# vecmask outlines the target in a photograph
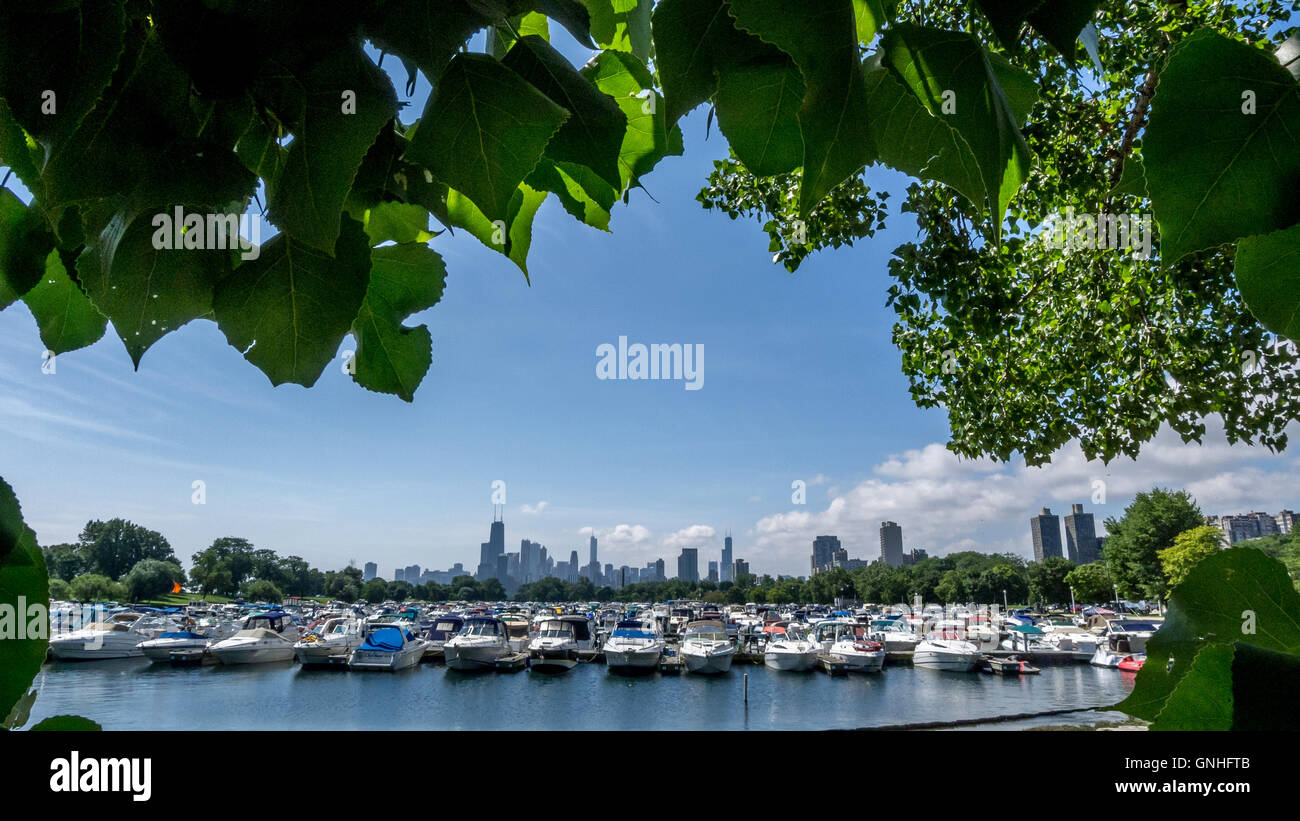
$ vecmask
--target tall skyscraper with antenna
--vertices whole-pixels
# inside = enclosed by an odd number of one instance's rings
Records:
[[[732,579],[733,551],[733,544],[729,529],[724,539],[724,546],[722,551],[720,571],[720,577],[721,581],[735,581]]]

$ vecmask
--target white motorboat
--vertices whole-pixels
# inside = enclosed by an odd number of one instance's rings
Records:
[[[721,621],[708,620],[691,622],[686,625],[680,652],[687,672],[706,674],[719,674],[728,672],[736,651],[736,644],[727,634],[726,625]]]
[[[155,638],[141,642],[138,646],[145,656],[156,662],[167,662],[173,652],[185,650],[204,650],[212,643],[229,636],[233,631],[227,624],[209,623],[195,624],[189,629],[161,633]]]
[[[371,623],[365,626],[362,642],[351,651],[348,661],[349,670],[369,670],[392,671],[405,669],[419,664],[428,643],[413,632],[408,621]]]
[[[563,671],[571,669],[578,663],[579,652],[593,650],[595,646],[595,637],[591,627],[591,621],[581,615],[544,617],[528,646],[531,669],[541,671]]]
[[[957,672],[972,672],[979,663],[982,654],[977,646],[952,634],[939,633],[927,637],[917,644],[913,654],[913,666],[919,668]]]
[[[921,636],[912,631],[902,620],[880,619],[871,622],[869,627],[868,638],[884,645],[886,652],[913,652],[921,640]]]
[[[530,641],[530,624],[528,619],[516,614],[507,614],[500,617],[506,627],[509,646],[512,652],[522,652],[527,651]]]
[[[360,621],[354,617],[341,616],[329,618],[318,630],[310,632],[294,644],[294,654],[299,663],[306,666],[346,663],[352,653],[363,641]]]
[[[49,649],[58,660],[101,660],[144,656],[140,643],[157,637],[168,628],[168,622],[136,612],[120,612],[107,617],[102,621],[93,622],[78,629],[52,636],[49,641]]]
[[[618,622],[615,629],[605,643],[604,650],[607,666],[610,671],[629,672],[652,670],[657,667],[665,646],[663,635],[654,620],[631,619]]]
[[[225,665],[283,662],[292,660],[295,652],[294,645],[298,637],[297,629],[289,615],[282,611],[270,611],[249,616],[245,622],[243,628],[230,637],[209,646],[209,653]]]
[[[424,635],[426,640],[425,659],[443,659],[445,644],[462,629],[464,622],[462,617],[449,614],[439,614],[434,620]]]
[[[1107,620],[1107,631],[1105,636],[1099,639],[1098,645],[1090,661],[1091,665],[1108,668],[1117,668],[1126,658],[1136,655],[1145,655],[1147,641],[1160,626],[1151,622],[1122,619]]]
[[[850,671],[870,673],[882,671],[886,658],[886,651],[882,643],[868,639],[865,634],[867,628],[851,619],[841,618],[823,621],[816,625],[812,639],[820,648],[834,659],[845,663]]]
[[[508,629],[504,622],[496,617],[482,616],[473,616],[466,619],[460,631],[445,643],[443,649],[445,661],[449,669],[464,671],[495,667],[497,661],[511,653]]]
[[[768,638],[764,653],[764,666],[774,669],[788,671],[806,671],[813,670],[816,664],[819,647],[792,625],[779,622],[764,628]]]

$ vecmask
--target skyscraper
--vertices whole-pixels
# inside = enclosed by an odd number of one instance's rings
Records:
[[[597,565],[597,539],[594,535],[590,536],[589,545],[589,563],[593,565]]]
[[[725,537],[723,550],[722,550],[720,571],[721,573],[721,581],[734,581],[732,576],[733,564],[733,545],[732,538],[729,533]]]
[[[665,568],[665,563],[662,558],[654,561],[655,573],[654,581],[658,581],[661,582],[666,581]]]
[[[580,568],[578,554],[577,550],[572,550],[568,566],[568,581],[577,582],[580,576]]]
[[[836,554],[841,548],[840,540],[834,535],[825,535],[814,538],[811,560],[811,575],[830,569],[833,565]]]
[[[897,523],[890,521],[881,522],[880,531],[881,558],[891,567],[898,567],[904,564],[902,531]]]
[[[1059,517],[1051,513],[1050,508],[1042,508],[1040,514],[1030,519],[1034,553],[1034,560],[1040,562],[1049,557],[1062,557],[1062,547]]]
[[[733,572],[733,580],[739,580],[739,576],[750,574],[749,563],[741,559],[737,559],[734,561]]]
[[[719,563],[716,561],[708,561],[708,567],[707,580],[716,584],[719,582]]]
[[[378,570],[377,562],[367,562],[364,566],[363,577],[363,581],[369,581],[376,578]]]
[[[678,565],[677,578],[685,581],[694,582],[699,582],[698,563],[698,548],[683,548],[681,554],[678,559]]]
[[[482,543],[477,578],[483,580],[497,576],[497,557],[503,555],[505,551],[504,523],[494,511],[494,519],[491,524],[489,541]]]
[[[1072,504],[1071,513],[1064,518],[1067,558],[1078,564],[1087,564],[1097,561],[1099,556],[1093,513],[1084,513],[1082,504]]]

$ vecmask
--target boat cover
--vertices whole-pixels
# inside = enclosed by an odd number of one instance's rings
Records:
[[[374,630],[369,634],[359,649],[392,652],[400,651],[404,645],[403,637],[401,631],[395,627],[386,627]]]
[[[206,639],[210,637],[193,632],[187,631],[182,631],[178,632],[164,632],[157,637],[163,639]]]

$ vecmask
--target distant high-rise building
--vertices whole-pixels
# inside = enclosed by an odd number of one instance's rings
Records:
[[[686,581],[695,583],[699,581],[698,564],[698,548],[683,548],[678,560],[677,578]]]
[[[404,580],[413,585],[419,584],[421,577],[421,568],[417,563],[406,568],[403,576]]]
[[[602,583],[607,585],[612,583],[614,574],[614,568],[611,562],[604,565],[604,571],[602,577]]]
[[[1274,517],[1278,528],[1278,532],[1284,535],[1292,533],[1297,515],[1292,511],[1288,509],[1284,509]]]
[[[738,580],[743,575],[750,574],[749,563],[741,559],[736,559],[733,564],[733,580]]]
[[[557,562],[555,565],[553,575],[558,578],[564,581],[570,581],[569,562]]]
[[[721,581],[734,581],[732,574],[734,557],[733,556],[733,543],[731,535],[727,534],[724,539],[724,546],[722,550],[720,572],[721,570]]]
[[[928,558],[928,553],[925,549],[915,548],[903,554],[903,564],[906,566],[912,566],[923,560]]]
[[[579,564],[578,553],[576,550],[571,550],[570,559],[568,563],[568,581],[576,583],[580,577],[581,569]]]
[[[1034,553],[1034,560],[1040,562],[1049,557],[1062,557],[1062,550],[1060,520],[1058,516],[1051,513],[1050,508],[1042,508],[1040,514],[1030,519]]]
[[[1235,544],[1242,541],[1247,541],[1281,533],[1281,524],[1277,518],[1262,512],[1253,512],[1242,515],[1223,516],[1219,521],[1219,525],[1226,537],[1229,544]]]
[[[1083,512],[1083,504],[1072,504],[1071,513],[1064,518],[1067,558],[1078,564],[1088,564],[1098,560],[1098,553],[1094,519],[1093,514]]]
[[[373,562],[368,562],[364,565],[363,578],[363,582],[372,580],[377,577],[378,569],[377,563]]]
[[[904,565],[902,530],[897,523],[890,521],[881,522],[880,533],[881,558],[891,567],[898,567]]]
[[[811,575],[831,568],[834,563],[835,555],[841,548],[840,540],[834,535],[823,535],[815,538],[813,542],[812,555],[810,560],[811,568]]]
[[[654,581],[661,582],[666,581],[665,568],[665,563],[662,558],[654,561]]]
[[[716,561],[708,561],[708,569],[707,580],[716,584],[719,582],[719,563]]]
[[[405,568],[398,568],[394,570],[394,582],[400,582],[405,580]]]
[[[590,536],[589,543],[589,563],[593,565],[597,565],[597,539],[594,534]]]
[[[493,577],[497,571],[497,557],[503,555],[505,550],[504,522],[494,515],[494,519],[491,524],[489,541],[481,543],[480,561],[477,576],[481,580]]]

